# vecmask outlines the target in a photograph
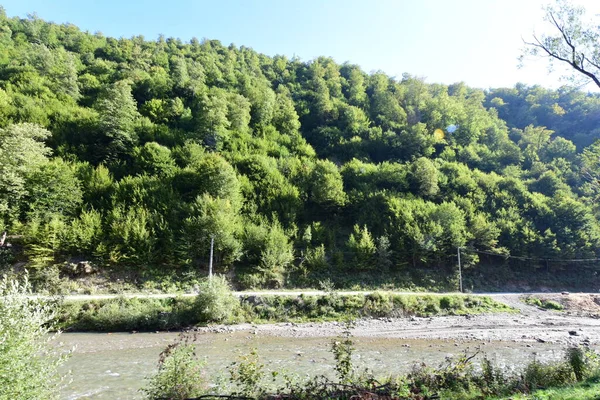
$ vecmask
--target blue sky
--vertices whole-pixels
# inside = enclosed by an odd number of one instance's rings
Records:
[[[330,56],[339,62],[347,61],[359,65],[366,71],[381,70],[399,78],[404,72],[423,77],[429,82],[451,83],[461,81],[480,88],[512,86],[517,82],[555,87],[559,85],[559,73],[549,74],[543,62],[530,61],[521,70],[517,67],[522,38],[544,29],[541,7],[547,0],[305,0],[301,1],[275,0],[172,0],[168,1],[148,0],[9,0],[2,3],[8,15],[21,17],[34,12],[41,18],[59,23],[69,22],[91,32],[99,31],[108,36],[125,37],[141,34],[148,39],[155,39],[160,33],[187,41],[192,37],[216,39],[225,44],[245,45],[268,55],[283,54],[309,60],[321,55]],[[600,13],[599,1],[577,0]]]

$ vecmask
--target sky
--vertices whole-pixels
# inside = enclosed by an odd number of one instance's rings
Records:
[[[320,56],[328,56],[340,63],[347,61],[359,65],[367,72],[380,70],[399,78],[405,73],[425,78],[427,82],[449,84],[462,81],[475,88],[510,87],[519,82],[556,88],[562,84],[560,72],[548,73],[545,61],[527,60],[523,68],[518,68],[518,59],[524,40],[546,29],[541,8],[549,0],[236,0],[145,0],[6,0],[1,3],[9,16],[23,17],[35,12],[40,18],[58,23],[72,23],[85,30],[115,37],[129,37],[142,34],[146,39],[156,39],[159,34],[188,41],[193,37],[219,40],[225,45],[245,46],[268,55],[282,54],[307,61]],[[600,13],[600,0],[573,0],[583,5],[593,14]]]

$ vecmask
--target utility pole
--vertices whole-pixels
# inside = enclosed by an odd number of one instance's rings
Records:
[[[212,280],[213,272],[213,257],[214,239],[214,235],[211,235],[210,255],[209,264],[209,279]]]
[[[459,290],[462,294],[463,290],[462,273],[461,261],[461,257],[460,246],[458,247],[457,248],[458,262],[459,280]]]

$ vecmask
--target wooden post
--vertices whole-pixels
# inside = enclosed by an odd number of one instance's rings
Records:
[[[213,257],[214,239],[214,235],[212,235],[211,238],[210,252],[209,267],[209,279],[212,280],[213,272]]]
[[[463,290],[462,273],[461,261],[461,258],[460,247],[457,248],[458,259],[458,263],[459,279],[459,290],[462,294]]]

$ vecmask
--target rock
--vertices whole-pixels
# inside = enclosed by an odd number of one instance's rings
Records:
[[[562,295],[569,295],[570,293],[566,291],[561,292]]]
[[[535,339],[538,341],[536,342],[542,343],[546,343],[546,340],[539,338]]]
[[[577,336],[580,334],[576,331],[572,330],[573,331],[568,331],[569,335],[573,336]]]
[[[531,344],[527,344],[526,347],[530,348],[533,347]]]
[[[89,261],[80,261],[76,262],[68,262],[63,266],[62,271],[71,276],[85,276],[93,274],[97,272],[96,267]]]

